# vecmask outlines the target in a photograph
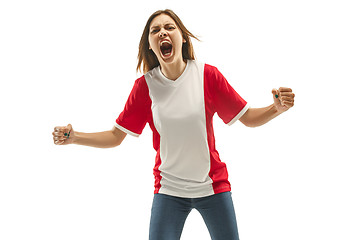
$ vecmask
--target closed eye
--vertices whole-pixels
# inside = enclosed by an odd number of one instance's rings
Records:
[[[158,29],[154,29],[150,32],[153,34],[158,32],[160,30]]]
[[[166,26],[165,24],[165,28],[168,30],[174,30],[175,28],[175,26],[171,24],[167,24]]]
[[[165,27],[166,30],[173,30],[177,28],[173,25],[171,24],[166,24]],[[151,30],[151,34],[154,34],[160,31],[160,29],[157,25],[155,28],[154,26]]]

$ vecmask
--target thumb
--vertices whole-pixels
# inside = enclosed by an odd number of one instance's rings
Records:
[[[279,95],[279,91],[276,89],[272,89],[272,92],[274,100],[278,99]]]
[[[65,135],[68,139],[70,137],[70,133],[71,135],[73,131],[71,123],[70,125],[69,123],[66,127],[65,131]]]

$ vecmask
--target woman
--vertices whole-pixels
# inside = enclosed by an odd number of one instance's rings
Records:
[[[212,123],[212,118],[215,112],[229,126],[238,120],[250,127],[256,127],[266,123],[294,105],[294,93],[288,88],[273,89],[274,103],[267,107],[255,109],[249,107],[247,103],[229,84],[220,72],[213,66],[196,61],[190,37],[195,38],[185,27],[176,14],[170,10],[158,11],[151,15],[146,25],[139,45],[138,70],[142,68],[145,74],[136,81],[124,108],[117,119],[113,130],[96,133],[85,133],[75,132],[70,124],[66,127],[56,127],[53,133],[55,144],[63,145],[71,143],[102,148],[119,146],[127,134],[139,137],[147,122],[153,132],[153,146],[157,153],[154,166],[155,186],[149,236],[151,240],[172,240],[179,239],[187,216],[194,207],[200,212],[207,226],[212,239],[219,240],[232,240],[239,239],[237,226],[226,165],[220,159],[216,149]]]

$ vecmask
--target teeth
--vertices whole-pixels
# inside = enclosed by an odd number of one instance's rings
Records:
[[[162,46],[165,42],[166,43],[171,44],[170,41],[165,40],[163,41],[162,41],[160,45]]]

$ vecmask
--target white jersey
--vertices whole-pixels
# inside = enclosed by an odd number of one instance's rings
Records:
[[[139,136],[147,122],[153,132],[153,146],[157,153],[155,161],[154,173],[155,179],[155,193],[161,193],[181,197],[203,197],[231,190],[225,163],[221,162],[219,155],[215,147],[215,141],[212,120],[214,113],[217,112],[220,118],[229,125],[235,122],[245,113],[248,108],[246,101],[242,99],[215,67],[192,60],[188,60],[185,70],[179,78],[174,81],[166,78],[162,73],[159,67],[154,68],[136,81],[123,111],[116,120],[116,127],[132,136]]]

